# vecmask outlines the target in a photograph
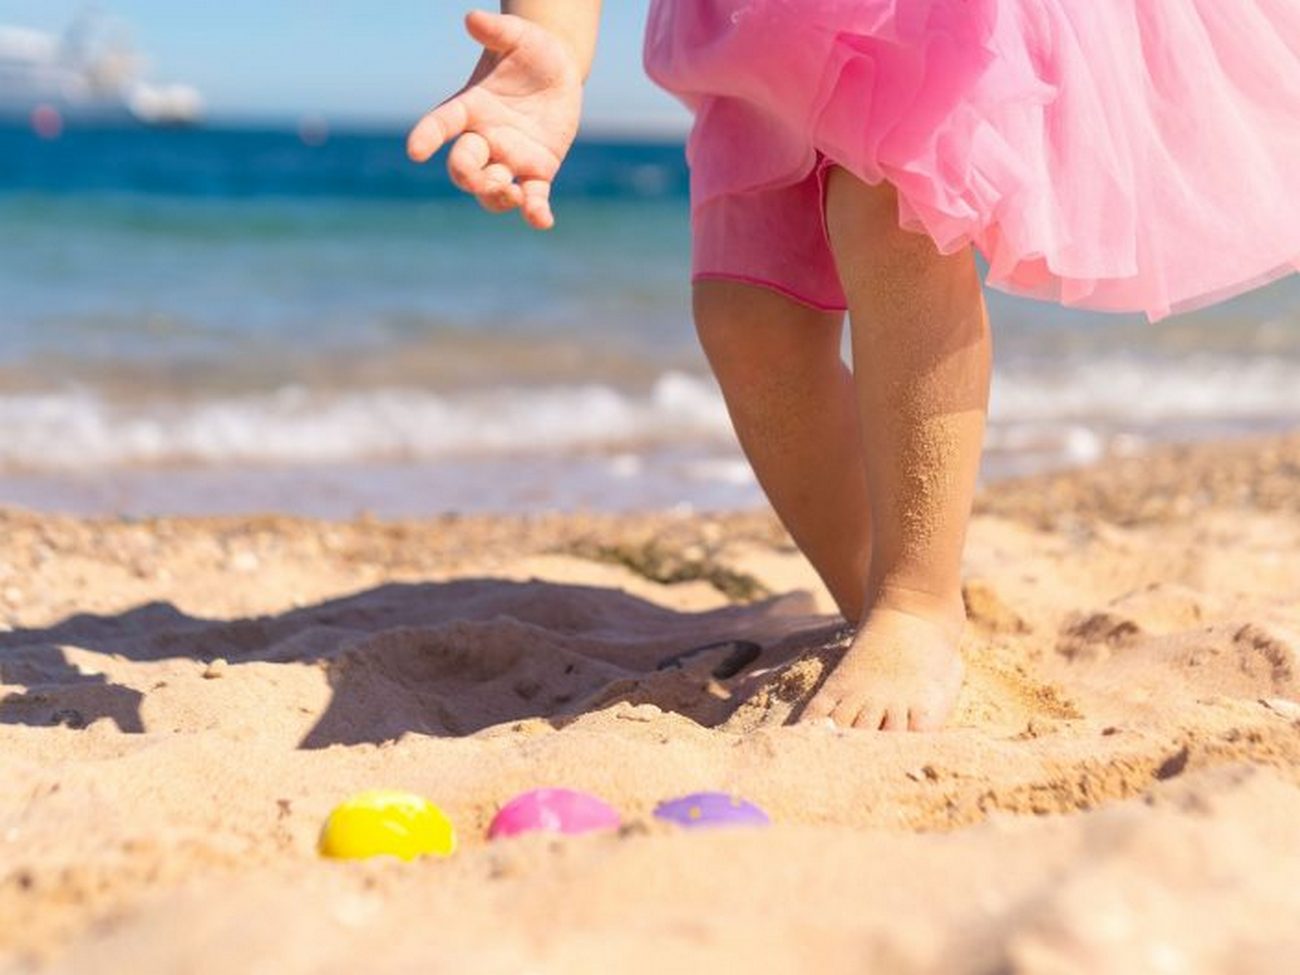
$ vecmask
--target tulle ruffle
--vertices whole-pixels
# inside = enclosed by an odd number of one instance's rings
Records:
[[[871,184],[886,179],[898,189],[901,225],[928,234],[945,253],[973,243],[988,261],[990,285],[1093,310],[1145,312],[1152,319],[1222,299],[1300,268],[1300,5],[1290,0],[795,0],[654,0],[646,40],[646,65],[653,78],[693,108],[697,121],[688,144],[695,209],[723,196],[797,183],[807,177],[821,153]],[[744,274],[745,255],[738,252],[736,272]]]

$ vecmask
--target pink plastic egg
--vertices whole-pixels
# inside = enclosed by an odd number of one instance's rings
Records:
[[[542,788],[523,793],[506,804],[495,816],[489,828],[488,837],[494,840],[536,831],[575,835],[593,831],[618,829],[621,819],[617,811],[597,797],[579,791],[559,788]]]

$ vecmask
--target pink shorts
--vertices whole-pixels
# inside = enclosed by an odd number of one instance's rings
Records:
[[[897,190],[899,226],[929,236],[943,255],[974,245],[987,261],[987,283],[1004,290],[1100,311],[1144,311],[1152,320],[1228,298],[1300,269],[1300,199],[1293,174],[1300,155],[1300,83],[1296,44],[1300,29],[1295,0],[1262,0],[1234,5],[1215,0],[1113,0],[1091,3],[982,0],[652,0],[643,59],[650,77],[694,111],[696,122],[690,141],[696,275],[762,283],[820,308],[844,306],[822,223],[823,154],[871,186],[887,180]]]
[[[821,311],[842,311],[848,308],[829,243],[825,220],[825,178],[833,163],[820,153],[811,172],[801,181],[776,188],[727,193],[692,208],[692,280],[729,280],[766,287]],[[763,247],[754,247],[754,241],[763,241]]]

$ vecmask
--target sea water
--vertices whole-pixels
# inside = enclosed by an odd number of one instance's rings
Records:
[[[689,315],[687,173],[680,144],[579,141],[556,186],[557,229],[536,234],[513,216],[491,216],[453,190],[440,163],[420,168],[406,161],[400,132],[354,132],[304,140],[294,130],[71,130],[52,142],[14,128],[0,131],[0,504],[127,514],[268,510],[333,515],[564,509],[731,508],[762,502],[693,336]],[[1142,450],[1149,443],[1281,430],[1300,424],[1300,280],[1295,277],[1225,304],[1153,326],[1136,317],[1094,315],[990,293],[997,361],[984,480]]]

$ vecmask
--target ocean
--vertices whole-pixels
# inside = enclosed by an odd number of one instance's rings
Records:
[[[736,446],[721,399],[696,346],[689,318],[687,172],[677,143],[584,140],[577,144],[555,190],[558,227],[547,235],[527,230],[516,216],[490,216],[453,190],[440,163],[419,168],[406,161],[400,132],[308,133],[257,129],[71,130],[51,142],[17,127],[0,133],[0,502],[42,509],[130,515],[274,510],[325,516],[403,516],[444,512],[737,508],[763,499]],[[1164,442],[1283,430],[1300,425],[1300,276],[1164,324],[1071,311],[990,292],[997,362],[983,480],[1082,463]]]

